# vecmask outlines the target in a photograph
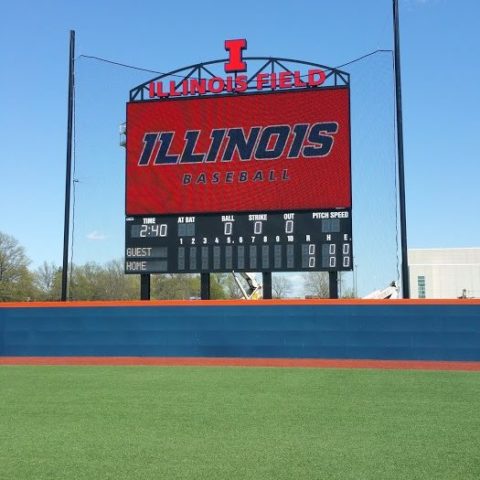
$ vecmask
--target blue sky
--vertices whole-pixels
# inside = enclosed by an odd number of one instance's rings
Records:
[[[66,125],[68,30],[76,29],[78,55],[92,55],[162,71],[224,56],[223,41],[229,38],[248,38],[248,55],[291,57],[336,66],[377,49],[392,49],[393,39],[390,0],[245,1],[233,8],[221,1],[168,3],[155,1],[29,1],[21,0],[2,4],[0,36],[0,143],[0,231],[17,237],[36,267],[45,260],[60,264],[62,259]],[[480,245],[479,205],[480,95],[474,80],[480,75],[480,44],[478,30],[480,2],[473,0],[400,0],[403,98],[408,236],[409,247],[459,247]],[[79,57],[77,63],[76,213],[74,262],[82,263],[88,260],[103,262],[123,254],[123,186],[124,152],[118,145],[118,125],[123,121],[128,89],[150,78],[150,74],[122,69]],[[351,67],[353,91],[357,77],[358,121],[373,122],[369,131],[380,147],[379,159],[392,158],[392,110],[391,55],[381,53]],[[377,220],[370,219],[377,230],[392,207],[390,194],[376,198],[367,186],[357,188],[359,198],[370,197],[369,216],[381,211]],[[378,102],[369,109],[362,92],[370,92],[376,88]],[[385,238],[390,251],[393,232],[390,221]],[[386,180],[390,181],[392,163],[388,163]],[[352,138],[353,146],[362,144],[361,138]],[[376,120],[368,113],[378,112]]]

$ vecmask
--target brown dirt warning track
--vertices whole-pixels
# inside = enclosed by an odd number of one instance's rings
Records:
[[[359,369],[419,370],[468,371],[480,371],[480,362],[419,361],[397,360],[312,359],[253,358],[224,358],[202,357],[104,357],[70,356],[68,357],[0,357],[0,365],[86,366],[204,366],[257,367],[304,368]]]

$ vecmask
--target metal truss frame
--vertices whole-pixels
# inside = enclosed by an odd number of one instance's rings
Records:
[[[254,81],[258,74],[265,73],[292,72],[290,65],[295,65],[319,68],[325,72],[326,76],[325,82],[319,87],[310,87],[317,88],[336,86],[348,86],[350,83],[350,74],[344,71],[338,69],[315,63],[299,60],[285,58],[269,57],[243,57],[243,60],[256,63],[260,66],[255,69],[255,73],[248,76],[246,93],[257,89]],[[144,101],[149,99],[149,84],[153,82],[160,81],[172,77],[176,78],[180,77],[176,84],[176,88],[180,87],[183,81],[193,77],[198,80],[214,78],[220,76],[213,73],[210,67],[228,62],[228,58],[195,64],[180,68],[160,75],[131,89],[129,97],[131,102],[138,101]],[[238,95],[242,93],[223,92],[222,95]],[[212,95],[210,92],[205,94],[198,94],[195,96],[205,96]],[[238,75],[234,73],[234,78]]]

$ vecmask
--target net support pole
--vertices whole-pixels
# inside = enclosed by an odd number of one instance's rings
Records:
[[[262,273],[263,293],[263,298],[266,299],[272,299],[272,272],[264,272]]]
[[[410,298],[410,288],[408,262],[407,231],[406,226],[405,176],[404,169],[403,123],[402,101],[401,86],[400,49],[399,24],[399,13],[398,0],[393,0],[394,43],[394,59],[395,81],[396,105],[397,142],[398,156],[398,173],[399,195],[399,211],[400,229],[401,251],[401,272],[402,290],[403,298]]]
[[[150,300],[151,294],[151,278],[150,274],[141,274],[140,279],[140,299],[143,300]]]
[[[332,299],[338,299],[338,272],[336,271],[329,271],[329,298]]]
[[[67,124],[67,141],[66,164],[65,197],[64,228],[63,256],[62,277],[61,301],[67,301],[68,279],[68,258],[69,244],[70,210],[71,182],[72,145],[73,133],[73,114],[74,92],[74,66],[75,44],[75,31],[71,29],[70,34],[69,69],[68,82],[68,101]]]
[[[201,295],[200,295],[202,300],[210,300],[210,292],[211,294],[210,288],[211,284],[210,283],[210,274],[208,273],[201,273]]]

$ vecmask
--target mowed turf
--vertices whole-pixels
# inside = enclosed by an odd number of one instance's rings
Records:
[[[480,373],[367,370],[286,369],[280,368],[146,367],[0,367],[0,476],[1,480],[82,479],[356,479],[442,479],[463,480],[480,478]]]

